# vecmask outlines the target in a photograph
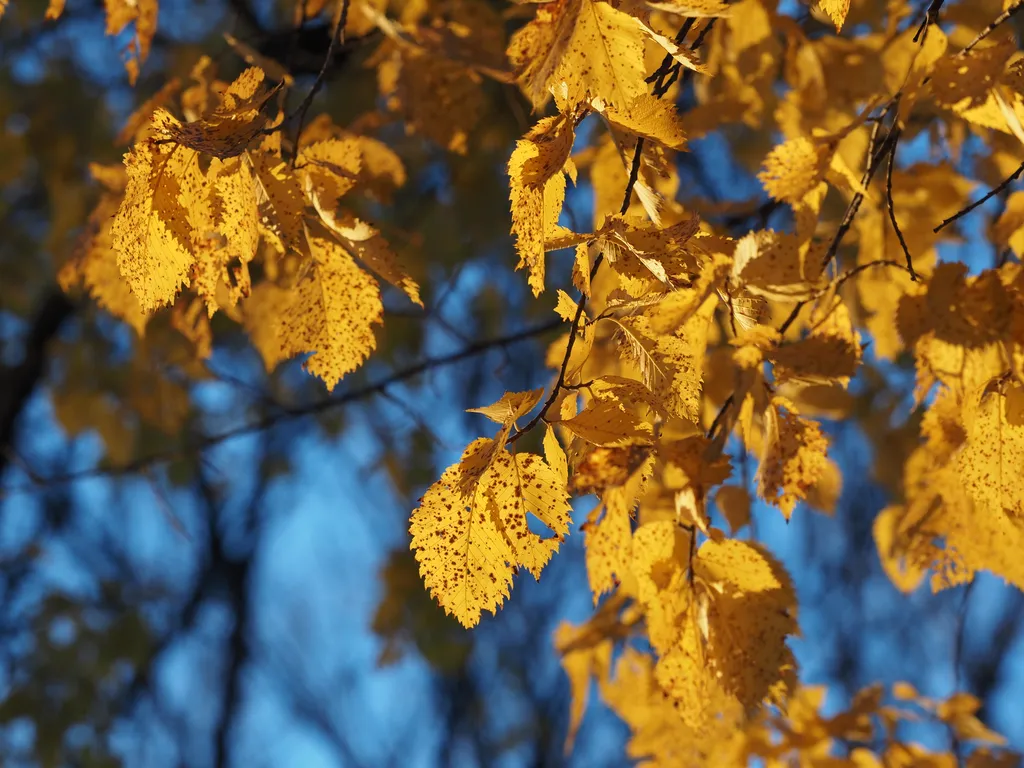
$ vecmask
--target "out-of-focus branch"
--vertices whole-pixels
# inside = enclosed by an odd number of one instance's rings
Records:
[[[45,374],[46,364],[46,353],[48,345],[75,310],[75,305],[56,287],[47,295],[35,316],[24,343],[24,353],[20,364],[12,368],[0,369],[0,478],[2,478],[13,453],[18,421],[30,397]]]
[[[539,325],[504,336],[475,342],[453,353],[429,358],[393,373],[381,380],[336,396],[297,407],[282,408],[255,421],[216,435],[202,437],[178,450],[144,457],[118,468],[94,468],[46,478],[37,483],[18,487],[0,488],[0,499],[12,495],[29,492],[40,487],[52,487],[94,477],[133,475],[159,464],[191,456],[236,438],[264,431],[288,421],[329,411],[382,393],[393,386],[435,369],[448,366],[522,341],[541,336],[561,326],[562,322],[558,317]]]

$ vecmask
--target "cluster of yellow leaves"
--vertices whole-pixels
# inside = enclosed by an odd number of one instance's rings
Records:
[[[215,82],[205,62],[195,69],[196,85],[182,95],[184,110],[194,118],[184,122],[162,107],[154,108],[149,121],[139,121],[139,135],[122,169],[98,168],[93,171],[106,189],[82,246],[61,274],[66,287],[80,281],[102,305],[143,332],[147,318],[162,307],[174,304],[177,323],[190,338],[209,337],[208,318],[221,309],[247,327],[268,368],[295,355],[313,353],[305,366],[331,387],[363,362],[376,345],[373,326],[381,322],[383,310],[379,286],[367,268],[404,291],[411,301],[420,303],[418,288],[377,231],[342,206],[342,198],[361,185],[370,186],[378,175],[394,176],[388,165],[402,168],[397,158],[376,141],[342,131],[321,120],[306,131],[293,162],[282,156],[280,134],[271,130],[270,102],[278,89],[267,87],[263,70],[251,66],[230,84]],[[264,279],[254,285],[249,266],[259,258]],[[198,299],[190,303],[182,293],[184,287]]]
[[[797,630],[795,593],[781,565],[762,547],[730,538],[710,522],[710,499],[735,533],[749,521],[751,498],[741,485],[723,485],[732,474],[724,445],[734,431],[760,459],[759,496],[790,516],[799,500],[834,497],[839,484],[822,429],[773,388],[785,384],[797,398],[806,386],[844,388],[860,363],[861,347],[848,307],[824,277],[823,250],[813,237],[828,180],[843,190],[859,188],[836,147],[862,120],[853,119],[816,144],[806,141],[812,169],[800,169],[800,144],[768,164],[779,195],[800,211],[795,234],[757,231],[737,242],[713,231],[673,199],[671,154],[686,148],[686,129],[671,99],[660,99],[646,78],[645,52],[685,71],[705,71],[696,53],[658,30],[666,25],[647,5],[584,0],[538,4],[535,17],[513,36],[508,51],[525,94],[538,110],[553,96],[558,113],[541,119],[517,142],[508,164],[512,224],[519,260],[535,297],[545,291],[547,252],[574,248],[572,281],[581,298],[558,291],[556,310],[570,330],[549,348],[548,363],[559,372],[557,385],[530,426],[544,420],[543,457],[517,452],[515,424],[540,405],[544,391],[506,394],[496,405],[476,410],[502,425],[496,437],[477,439],[424,495],[411,520],[412,546],[426,585],[444,608],[469,627],[507,598],[518,565],[537,575],[568,530],[569,495],[595,495],[599,499],[583,524],[587,573],[598,610],[590,626],[560,633],[559,646],[588,649],[565,657],[573,680],[608,674],[613,640],[643,632],[657,655],[644,683],[665,733],[688,734],[674,748],[681,754],[729,734],[768,703],[783,705],[796,686],[796,662],[786,642]],[[595,225],[592,232],[573,232],[560,222],[567,186],[586,173],[595,191]],[[768,302],[790,302],[813,301],[812,322],[802,337],[786,338],[772,327]],[[709,351],[727,339],[717,377],[736,386],[731,399],[704,390]],[[663,10],[708,21],[728,14],[724,4],[688,4]],[[605,127],[596,145],[576,152],[576,130],[589,117]],[[542,539],[523,523],[527,511],[555,533]],[[583,687],[574,702],[573,728],[582,716]],[[620,205],[626,186],[636,195]],[[791,172],[807,176],[794,187]]]
[[[657,681],[658,667],[647,654],[627,645],[613,665],[608,620],[600,615],[582,627],[563,623],[556,632],[556,640],[572,690],[572,728],[580,724],[593,680],[603,701],[631,727],[627,755],[648,765],[744,767],[750,765],[851,768],[933,766],[937,768],[954,768],[965,763],[953,752],[935,752],[899,737],[900,725],[925,721],[943,724],[970,753],[965,764],[974,768],[1009,768],[1019,763],[1020,755],[1005,748],[1005,739],[984,726],[977,716],[982,702],[970,694],[959,692],[942,701],[922,696],[909,683],[895,683],[888,697],[880,684],[859,690],[847,708],[830,716],[821,714],[827,693],[823,686],[799,686],[793,690],[783,714],[763,709],[752,716],[715,729],[714,734],[700,733],[679,717],[678,703],[663,692]],[[858,745],[841,758],[836,747],[853,742]]]

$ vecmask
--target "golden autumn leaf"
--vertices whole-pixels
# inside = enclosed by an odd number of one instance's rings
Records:
[[[198,120],[182,123],[162,107],[155,110],[152,120],[154,135],[157,139],[170,141],[185,147],[223,159],[239,156],[259,137],[269,117],[263,110],[273,93],[263,88],[264,72],[259,68],[249,67],[225,91],[219,105],[203,114]]]
[[[632,548],[632,531],[629,512],[622,504],[611,508],[602,504],[595,508],[581,528],[584,534],[587,574],[595,605],[602,595],[615,589],[629,573]]]
[[[467,413],[477,413],[485,416],[492,421],[507,427],[512,426],[518,419],[531,411],[540,401],[544,393],[543,388],[524,392],[507,392],[497,401],[489,406],[467,409]]]
[[[657,313],[656,307],[646,313],[614,321],[621,332],[621,343],[624,356],[635,363],[645,384],[654,392],[672,414],[693,421],[697,419],[708,325],[715,306],[713,301],[707,301],[690,320],[671,334],[658,334],[652,328],[652,319]]]
[[[806,498],[809,491],[821,478],[827,467],[826,453],[829,441],[815,422],[803,418],[796,412],[791,403],[776,397],[765,412],[766,429],[765,450],[758,472],[758,492],[765,500],[781,509],[788,520],[791,516],[797,502]]]
[[[788,575],[765,551],[745,542],[708,540],[698,549],[692,564],[695,582],[675,641],[661,656],[656,671],[659,684],[677,701],[680,713],[689,726],[704,732],[733,723],[765,701],[782,701],[795,686],[796,662],[785,641],[798,631],[795,615],[796,599]],[[679,592],[671,585],[665,592],[672,596]],[[716,722],[716,717],[725,717],[726,723]],[[662,605],[667,597],[658,596]]]
[[[109,192],[104,195],[92,213],[71,257],[62,267],[58,274],[58,281],[65,292],[70,291],[74,285],[82,285],[97,302],[102,307],[131,326],[140,337],[144,332],[148,318],[137,298],[121,275],[118,265],[117,253],[114,249],[111,226],[119,205],[118,198]],[[122,187],[125,180],[123,168],[117,167],[110,174],[117,185]],[[109,170],[97,166],[93,171],[94,176],[105,174]]]
[[[799,203],[821,182],[829,165],[831,153],[826,146],[817,145],[802,136],[783,143],[775,148],[768,156],[759,177],[769,195],[777,199],[792,203]]]
[[[540,109],[553,93],[563,102],[573,106],[594,97],[613,107],[626,107],[638,96],[646,92],[643,52],[645,35],[632,16],[601,0],[558,0],[538,5],[536,17],[510,39],[508,56],[516,67],[524,91],[536,109]]]
[[[130,83],[134,85],[138,77],[141,66],[147,59],[157,28],[158,7],[157,0],[104,0],[106,15],[106,32],[107,36],[120,34],[128,25],[134,23],[135,34],[129,45],[125,62],[125,67]]]
[[[850,9],[851,0],[818,0],[818,4],[823,11],[827,14],[835,26],[837,31],[841,30]]]
[[[962,418],[966,435],[966,443],[957,456],[956,466],[965,489],[974,502],[975,513],[981,515],[1000,513],[1024,522],[1024,447],[1024,386],[1009,382],[1001,391],[988,391],[972,396],[965,405]]]
[[[512,221],[512,232],[516,237],[516,246],[519,257],[518,269],[525,267],[529,270],[529,284],[535,297],[544,290],[546,240],[555,231],[565,195],[565,168],[571,168],[569,157],[574,135],[574,121],[571,116],[559,115],[541,121],[522,139],[518,141],[508,164]]]
[[[192,233],[189,223],[189,210],[202,204],[190,196],[203,186],[188,182],[197,179],[200,173],[195,152],[169,145],[158,145],[150,141],[138,145],[124,157],[129,178],[124,197],[111,226],[111,236],[120,271],[144,312],[150,312],[159,307],[171,303],[182,285],[188,284],[194,257],[191,251]]]
[[[597,445],[612,446],[636,442],[648,442],[651,438],[651,427],[635,414],[628,410],[615,397],[594,398],[585,409],[571,419],[560,422],[564,427],[581,438]]]
[[[252,166],[255,181],[261,232],[280,254],[303,251],[303,217],[304,199],[301,183],[290,167],[277,156],[265,150],[248,152],[247,157]]]
[[[312,260],[308,271],[286,295],[283,303],[274,308],[277,342],[283,359],[306,353],[314,353],[305,363],[306,369],[323,380],[330,391],[345,374],[355,371],[377,346],[373,326],[381,322],[383,311],[379,289],[375,280],[358,266],[338,244],[328,238],[311,234],[307,237]]]
[[[210,164],[207,175],[212,194],[205,232],[209,233],[196,253],[195,289],[206,301],[210,317],[223,301],[228,306],[234,306],[251,292],[249,264],[255,256],[259,242],[259,230],[256,187],[248,164],[242,159],[221,160],[214,158]]]
[[[794,342],[783,343],[770,351],[767,356],[774,363],[776,380],[781,383],[791,379],[815,383],[838,382],[844,386],[855,373],[861,359],[860,338],[851,321],[848,309],[837,297],[812,314],[812,329],[808,335]]]
[[[491,457],[485,469],[467,489],[459,464],[451,466],[424,496],[411,521],[412,543],[424,582],[441,606],[468,628],[476,624],[483,609],[495,612],[510,592],[514,569],[525,566],[536,578],[568,531],[570,509],[567,495],[557,474],[538,456],[530,454],[512,454],[500,447]],[[544,539],[527,529],[527,513],[536,517],[553,531],[555,537]],[[478,439],[465,450],[462,463],[473,460],[474,454],[482,450],[492,452],[490,439]]]
[[[612,641],[605,639],[592,644],[582,644],[578,642],[587,638],[590,628],[586,626],[577,627],[563,621],[554,632],[554,641],[557,648],[580,644],[581,647],[575,648],[561,655],[561,664],[569,678],[572,698],[569,727],[566,738],[566,753],[571,750],[586,708],[592,677],[605,677],[610,668],[613,648]]]

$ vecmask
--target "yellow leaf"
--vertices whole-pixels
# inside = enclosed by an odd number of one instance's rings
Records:
[[[613,591],[630,571],[632,535],[629,512],[621,505],[611,508],[601,504],[592,512],[589,520],[581,526],[584,536],[586,569],[595,606],[603,593]]]
[[[733,266],[733,278],[745,289],[756,295],[779,300],[807,300],[814,296],[822,276],[823,268],[820,257],[802,248],[799,239],[794,235],[769,231],[762,231],[749,234],[737,242]]]
[[[282,346],[278,330],[280,309],[291,301],[289,291],[269,281],[263,281],[254,287],[249,297],[242,305],[243,323],[250,340],[258,352],[267,371],[272,372],[278,364],[288,358],[289,354]]]
[[[1004,210],[995,224],[993,232],[993,238],[998,245],[1005,245],[1011,248],[1019,260],[1024,256],[1024,191],[1015,191],[1008,196]]]
[[[545,435],[543,439],[543,446],[545,458],[548,463],[559,478],[563,485],[568,483],[568,464],[566,454],[560,444],[552,426],[548,423],[545,428]]]
[[[806,498],[812,486],[818,483],[827,468],[826,453],[829,441],[822,433],[817,423],[801,417],[792,409],[792,405],[780,398],[774,398],[765,412],[766,427],[765,450],[758,472],[758,491],[764,500],[780,508],[788,521],[791,516],[797,502]]]
[[[670,101],[657,98],[649,94],[641,94],[624,109],[609,107],[604,112],[605,117],[615,126],[634,134],[645,137],[672,149],[682,150],[685,146],[686,138],[682,123],[675,107]]]
[[[714,588],[708,615],[710,663],[723,689],[749,712],[766,699],[777,704],[784,700],[784,693],[796,686],[796,662],[786,643],[788,637],[797,633],[796,598],[790,579],[781,565],[760,546],[735,540],[708,540],[698,549],[693,566],[695,576]]]
[[[299,154],[296,165],[303,183],[304,190],[318,208],[322,207],[332,213],[340,198],[357,184],[362,166],[362,153],[358,141],[353,138],[325,140],[303,147]]]
[[[619,376],[608,375],[595,379],[588,388],[598,397],[610,396],[630,405],[635,406],[645,406],[650,413],[666,416],[667,412],[665,405],[643,382]]]
[[[570,753],[579,727],[585,713],[592,677],[604,678],[611,667],[611,659],[613,647],[611,640],[605,639],[570,651],[561,655],[561,664],[569,678],[571,694],[570,717],[565,746],[565,754]],[[586,625],[578,627],[562,621],[554,632],[554,641],[557,649],[570,645],[586,636],[590,631],[590,627]]]
[[[699,54],[694,50],[677,42],[671,38],[657,32],[649,26],[640,18],[634,18],[634,20],[649,39],[659,46],[677,62],[687,69],[700,73],[704,73],[708,70],[700,61]]]
[[[578,310],[578,305],[563,289],[558,289],[557,294],[557,301],[555,311],[565,322],[572,322]]]
[[[82,284],[99,305],[131,326],[139,336],[143,335],[148,319],[138,300],[120,273],[117,254],[113,247],[111,230],[112,220],[118,209],[118,199],[108,194],[103,196],[89,218],[85,230],[74,251],[70,260],[63,265],[58,274],[58,282],[64,292],[69,292],[76,284]]]
[[[759,177],[769,195],[779,200],[792,203],[799,203],[822,181],[829,166],[832,154],[831,148],[815,144],[802,136],[785,142],[775,147],[766,159]]]
[[[268,118],[263,109],[273,93],[263,88],[264,73],[258,67],[249,67],[226,90],[220,105],[204,114],[199,120],[182,123],[161,107],[155,110],[152,120],[155,138],[171,141],[194,150],[224,159],[240,155],[261,135]]]
[[[722,485],[716,490],[715,501],[719,511],[727,521],[733,534],[736,533],[750,522],[750,512],[751,502],[749,493],[745,487],[732,485]]]
[[[974,696],[965,692],[957,692],[937,707],[936,714],[939,719],[947,724],[960,741],[985,742],[1000,746],[1006,744],[1006,738],[986,727],[976,715],[981,706],[981,702]]]
[[[65,0],[49,0],[48,6],[45,15],[46,20],[58,20],[63,13],[65,6]]]
[[[837,31],[841,30],[844,23],[851,4],[851,0],[818,0],[820,8],[825,12],[835,25]]]
[[[673,415],[696,422],[699,414],[699,403],[709,322],[715,307],[715,299],[704,302],[699,311],[687,322],[671,334],[656,334],[651,327],[651,317],[656,315],[656,307],[647,313],[615,321],[621,330],[625,355],[636,363],[644,382],[658,397]]]
[[[467,409],[467,413],[477,413],[485,416],[492,421],[507,427],[513,426],[516,420],[530,412],[540,401],[544,393],[544,388],[521,392],[507,392],[496,402],[488,406],[476,408]]]
[[[612,107],[625,107],[647,90],[644,67],[644,34],[633,17],[600,0],[563,0],[539,4],[536,17],[513,36],[508,47],[509,58],[516,67],[524,91],[538,111],[553,93],[570,106],[595,98]]]
[[[735,540],[707,541],[700,547],[691,566],[695,580],[682,620],[675,621],[677,635],[670,648],[662,653],[655,673],[663,689],[676,700],[677,708],[686,723],[700,732],[733,725],[765,701],[781,704],[796,685],[796,664],[785,640],[799,630],[795,621],[796,600],[790,580],[780,565],[764,551],[754,545]],[[676,565],[667,572],[676,580]]]
[[[320,198],[314,198],[314,204],[324,222],[348,252],[388,283],[403,291],[410,301],[422,307],[418,284],[409,274],[406,268],[385,239],[376,229],[342,209],[335,213],[330,213],[318,202]]]
[[[516,237],[516,246],[519,257],[518,269],[527,267],[529,271],[529,283],[534,295],[538,297],[544,288],[545,259],[545,241],[555,231],[565,195],[565,177],[563,170],[568,160],[573,138],[573,119],[564,115],[542,119],[523,139],[518,141],[508,164],[512,226],[511,231]]]
[[[647,0],[646,5],[650,8],[690,18],[697,18],[728,17],[732,11],[725,0],[683,0],[679,2],[656,0]]]
[[[252,164],[256,185],[261,232],[280,254],[303,251],[303,216],[304,200],[300,182],[290,167],[277,156],[265,151],[250,151],[247,156]]]
[[[413,514],[410,522],[411,546],[420,565],[420,574],[426,586],[444,609],[466,627],[475,626],[483,610],[495,611],[511,593],[513,569],[507,564],[514,561],[512,553],[486,506],[477,506],[472,498],[458,492],[457,464],[448,468],[438,481],[427,490]]]
[[[661,654],[667,653],[680,636],[681,616],[692,606],[692,597],[687,580],[689,561],[690,539],[688,534],[672,521],[658,521],[641,525],[634,534],[632,544],[632,570],[637,580],[638,598],[645,611],[649,638],[653,647]]]
[[[631,445],[619,448],[610,448],[598,447],[588,452],[582,461],[575,467],[571,483],[571,489],[575,494],[604,493],[607,489],[626,485],[634,474],[651,458],[652,452],[651,446],[639,445]]]
[[[182,197],[185,176],[199,174],[197,157],[193,151],[169,145],[159,145],[147,140],[124,156],[129,179],[124,198],[111,226],[112,243],[118,257],[118,267],[144,312],[149,313],[161,306],[171,303],[183,284],[187,285],[194,257],[191,251],[192,233],[188,223],[190,204],[197,202]]]
[[[514,566],[525,566],[536,578],[568,531],[570,506],[564,487],[557,475],[540,457],[530,454],[512,454],[501,448],[494,452],[491,439],[479,439],[470,445],[463,454],[463,463],[482,450],[493,455],[477,483],[467,488],[459,465],[450,466],[439,481],[430,488],[413,514],[411,524],[412,542],[425,584],[444,609],[468,628],[478,623],[481,610],[495,612],[510,592]],[[527,513],[536,517],[555,533],[555,538],[544,539],[528,529]]]
[[[129,23],[135,22],[135,34],[128,50],[131,55],[125,59],[125,66],[132,86],[136,82],[141,64],[146,60],[157,28],[158,10],[157,0],[104,0],[106,15],[106,34],[110,36],[120,34]]]
[[[357,369],[377,345],[372,325],[381,323],[383,311],[379,290],[375,280],[358,266],[338,244],[324,237],[309,235],[308,239],[312,260],[308,271],[288,294],[288,302],[280,309],[278,333],[283,357],[310,352],[314,353],[305,364],[307,370],[321,378],[331,391],[343,376]]]
[[[673,287],[676,280],[686,280],[692,272],[699,271],[700,261],[689,242],[699,229],[699,220],[694,216],[686,218],[674,225],[663,227],[631,218],[613,216],[608,218],[593,239],[594,247],[602,250],[606,260],[617,273],[620,283],[632,297],[648,297],[656,283]]]
[[[421,49],[387,40],[376,53],[378,87],[390,111],[399,113],[409,128],[457,154],[466,154],[468,147],[469,132],[483,113],[486,105],[479,84],[479,75],[467,72],[464,66]]]
[[[652,436],[650,425],[643,421],[634,413],[628,410],[615,398],[608,397],[593,399],[583,411],[571,419],[561,422],[563,426],[581,438],[597,445],[612,446],[638,442],[649,442]]]
[[[974,502],[977,515],[1003,513],[1024,523],[1024,402],[1024,387],[1011,381],[1002,390],[976,396],[968,400],[963,412],[963,421],[968,440],[957,457],[956,466],[965,489]]]
[[[814,383],[838,382],[845,385],[854,374],[861,358],[860,338],[851,321],[849,311],[837,297],[812,317],[812,329],[810,334],[796,341],[783,344],[770,351],[769,357],[775,365],[775,375],[780,384],[791,379]]]
[[[206,300],[210,316],[219,308],[219,295],[225,297],[228,306],[234,306],[251,292],[251,281],[248,266],[255,256],[259,241],[257,190],[249,165],[241,159],[232,159],[226,162],[213,157],[207,176],[213,193],[209,215],[209,234],[202,249],[197,248],[197,259],[195,283],[196,291]]]

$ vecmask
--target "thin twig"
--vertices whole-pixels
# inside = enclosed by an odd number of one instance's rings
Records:
[[[723,403],[708,429],[706,435],[708,440],[714,439],[717,431],[723,422],[726,414],[733,403],[734,399],[734,393],[729,395],[727,399]]]
[[[840,225],[822,261],[823,268],[829,264],[836,255],[843,239],[850,228],[858,212],[864,197],[863,192],[856,192],[850,202]],[[861,188],[867,188],[881,164],[882,160],[887,156],[895,136],[895,129],[889,131],[885,138],[879,143],[876,150],[873,142],[869,149],[869,163],[861,179]],[[877,140],[878,128],[880,124],[876,123],[872,133],[873,138]],[[883,110],[883,115],[890,110],[895,103],[895,99]]]
[[[958,55],[963,55],[969,52],[978,44],[1016,13],[1024,9],[1024,0],[1019,0],[1016,4],[1005,10],[980,32],[975,39],[962,49]]]
[[[886,179],[886,200],[889,217],[893,226],[906,259],[906,264],[912,281],[917,282],[918,278],[913,266],[912,257],[900,227],[895,213],[892,192],[892,177],[898,143],[900,136],[900,131],[897,127],[893,129],[895,134],[890,151]]]
[[[667,53],[658,69],[644,80],[647,83],[662,82],[664,78],[670,73],[674,62],[672,55]],[[674,41],[677,45],[682,43],[697,19],[692,17],[684,20],[684,21],[677,33]]]
[[[0,489],[0,499],[29,491],[40,486],[51,487],[89,478],[105,476],[123,476],[143,472],[151,467],[201,452],[236,438],[266,430],[287,421],[328,411],[384,392],[391,387],[431,370],[448,366],[479,355],[545,334],[561,326],[562,320],[555,318],[542,324],[504,336],[478,341],[450,354],[425,359],[406,368],[397,371],[377,382],[353,389],[338,396],[295,407],[284,407],[257,420],[233,429],[195,441],[178,450],[142,457],[122,467],[110,468],[92,468],[47,478],[41,478],[40,482]]]
[[[933,231],[937,233],[950,224],[961,218],[982,205],[990,199],[1003,191],[1024,172],[1024,163],[1022,163],[1013,174],[991,190],[981,198],[962,209],[935,227]]]
[[[856,266],[841,275],[825,289],[819,290],[807,299],[799,301],[794,307],[790,314],[779,327],[778,331],[780,335],[784,334],[795,320],[804,306],[822,296],[829,290],[837,290],[847,281],[861,272],[871,268],[884,266],[897,268],[910,272],[910,268],[901,262],[889,259],[878,259]]]
[[[344,45],[345,39],[344,29],[346,24],[351,0],[340,0],[341,4],[337,22],[333,31],[327,52],[320,70],[310,90],[299,106],[286,120],[291,119],[297,113],[299,117],[294,140],[295,152],[292,159],[293,165],[298,153],[299,141],[308,111],[314,98],[322,86],[333,59],[335,50],[338,45]]]
[[[939,12],[944,4],[944,0],[931,0],[923,19],[913,39],[914,44],[918,42],[920,37],[924,43],[922,36],[923,32],[925,39],[928,27],[939,22]]]

